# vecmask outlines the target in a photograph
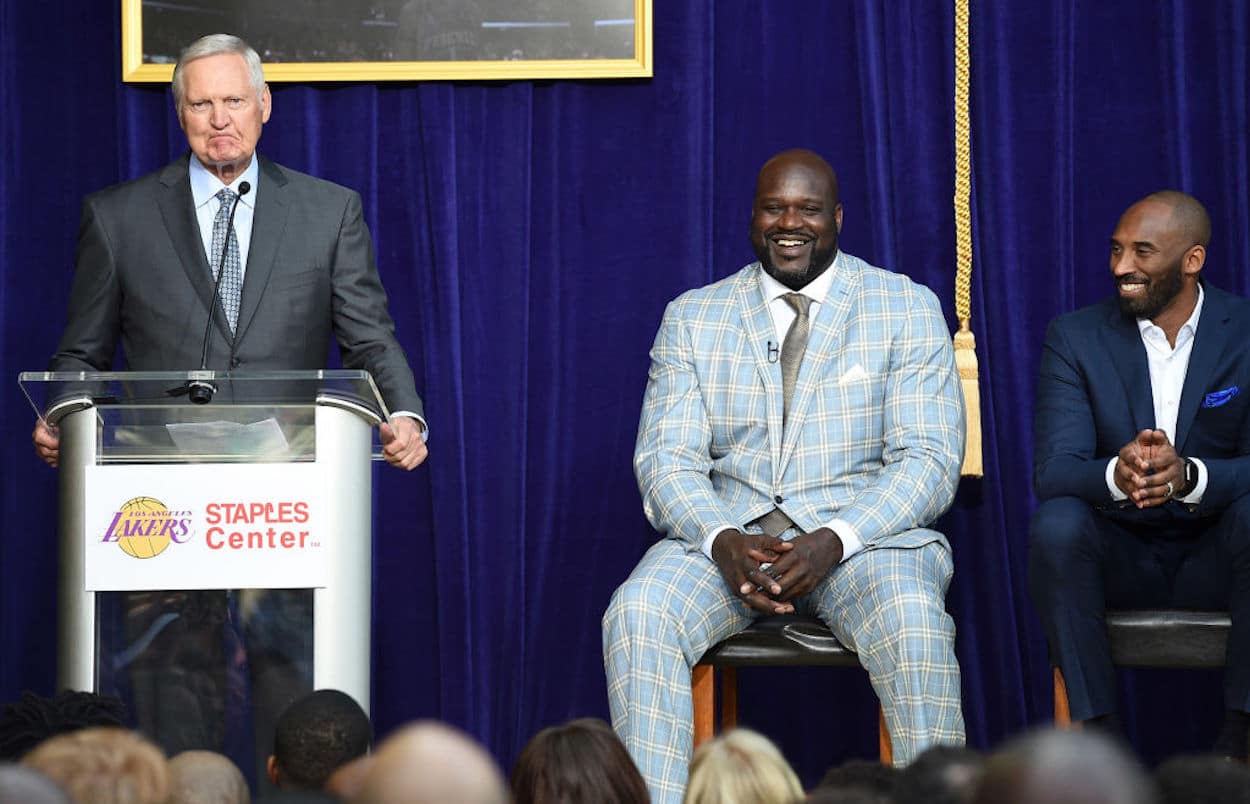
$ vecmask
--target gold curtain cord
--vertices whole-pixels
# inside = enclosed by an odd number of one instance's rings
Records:
[[[955,302],[959,328],[953,337],[956,363],[964,396],[967,437],[961,473],[965,476],[983,477],[982,441],[978,362],[975,352],[975,338],[970,328],[971,306],[972,239],[971,234],[971,145],[969,103],[970,71],[969,24],[971,0],[955,0],[955,89],[954,106],[955,128],[955,181],[954,212],[956,227],[957,262]]]

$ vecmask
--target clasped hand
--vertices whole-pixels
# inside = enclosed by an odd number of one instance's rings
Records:
[[[843,546],[838,536],[829,528],[821,528],[786,541],[762,534],[752,534],[730,529],[720,532],[713,543],[712,556],[729,588],[751,608],[770,614],[794,613],[792,600],[810,592],[842,558]]]
[[[1140,509],[1159,506],[1168,501],[1184,484],[1184,461],[1177,453],[1163,430],[1143,430],[1119,451],[1117,463],[1113,475],[1116,486]]]

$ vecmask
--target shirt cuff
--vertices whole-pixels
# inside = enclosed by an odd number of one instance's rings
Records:
[[[835,518],[824,526],[834,531],[842,543],[843,549],[842,562],[846,561],[853,555],[863,550],[864,544],[855,527],[845,520]]]
[[[1121,502],[1128,499],[1128,495],[1123,492],[1114,482],[1114,473],[1116,464],[1118,460],[1118,456],[1109,459],[1105,474],[1106,484],[1110,493],[1112,500],[1116,502]]]
[[[402,416],[414,419],[420,424],[421,428],[420,433],[423,443],[428,443],[429,431],[428,424],[421,415],[408,411],[396,411],[392,413],[392,417],[397,416]]]
[[[1194,458],[1190,458],[1196,466],[1198,475],[1197,481],[1193,489],[1185,496],[1177,499],[1184,504],[1195,505],[1200,504],[1208,484],[1208,472],[1204,464],[1200,459]]]
[[[705,536],[701,544],[701,550],[711,561],[712,557],[712,547],[717,535],[723,531],[729,529],[736,529],[735,525],[727,523],[712,528]]]

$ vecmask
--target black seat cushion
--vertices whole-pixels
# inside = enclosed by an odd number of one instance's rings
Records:
[[[1113,662],[1119,666],[1174,668],[1218,668],[1224,666],[1226,646],[1231,624],[1228,613],[1170,610],[1106,612],[1106,620]]]
[[[716,666],[785,665],[854,666],[859,664],[857,655],[842,645],[818,618],[799,615],[771,615],[757,619],[743,631],[720,642],[705,653],[700,663]]]

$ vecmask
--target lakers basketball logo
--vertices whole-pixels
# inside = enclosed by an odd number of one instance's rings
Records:
[[[152,497],[143,496],[130,499],[117,510],[102,539],[103,542],[116,542],[123,552],[134,558],[147,559],[157,557],[174,542],[183,543],[190,533],[190,512],[171,512],[163,502]]]

